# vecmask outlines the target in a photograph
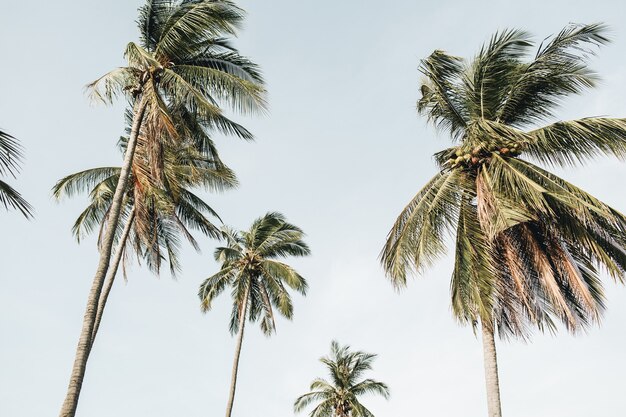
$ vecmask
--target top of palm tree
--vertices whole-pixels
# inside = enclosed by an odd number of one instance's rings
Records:
[[[274,308],[285,317],[289,319],[293,316],[293,304],[284,284],[305,296],[308,285],[305,279],[290,266],[280,260],[289,256],[300,257],[310,255],[310,249],[303,239],[304,233],[300,228],[288,222],[282,213],[270,212],[254,221],[248,231],[237,231],[226,226],[222,230],[222,238],[225,244],[215,249],[215,260],[221,263],[220,271],[205,280],[201,285],[198,294],[202,302],[201,307],[203,312],[210,310],[214,299],[227,287],[232,287],[233,306],[230,324],[231,334],[238,331],[241,312],[247,311],[248,319],[253,322],[261,318],[261,328],[264,334],[269,335],[275,331]]]
[[[180,123],[177,113],[184,112],[204,126],[249,139],[253,138],[250,132],[225,116],[219,106],[226,105],[237,111],[245,113],[263,111],[266,107],[263,80],[258,66],[238,52],[227,39],[235,35],[243,20],[244,11],[228,0],[148,0],[140,9],[138,23],[140,34],[140,43],[130,42],[126,48],[125,55],[127,66],[114,69],[87,86],[94,99],[110,102],[117,94],[125,94],[131,102],[143,101],[146,105],[146,118],[153,131],[150,135],[157,136],[163,131],[175,139],[178,134],[177,127]]]
[[[513,153],[523,154],[547,164],[566,165],[581,162],[596,155],[610,154],[623,158],[626,154],[625,122],[621,119],[603,119],[591,118],[553,124],[549,128],[527,129],[548,122],[555,117],[555,111],[567,96],[580,93],[585,89],[596,85],[599,76],[588,67],[588,57],[594,55],[597,47],[608,42],[605,24],[578,25],[572,24],[541,43],[535,53],[531,53],[534,43],[527,32],[519,30],[506,30],[495,34],[470,62],[438,50],[422,61],[418,70],[426,77],[421,87],[422,97],[418,102],[418,112],[426,116],[438,128],[450,133],[457,146],[437,154],[437,161],[444,166],[452,156],[466,155],[479,148],[483,151],[507,148],[514,142],[517,146]]]
[[[172,276],[179,270],[178,253],[181,234],[197,251],[200,247],[190,231],[195,229],[211,237],[220,237],[220,230],[206,216],[213,216],[221,223],[219,215],[190,189],[200,187],[213,191],[220,191],[237,186],[235,174],[219,160],[215,160],[202,154],[193,146],[181,144],[175,147],[167,146],[163,149],[164,169],[163,184],[155,184],[151,174],[144,141],[140,138],[136,156],[133,162],[133,172],[128,183],[121,214],[124,222],[133,221],[130,245],[125,245],[125,255],[129,253],[126,248],[131,247],[139,260],[143,258],[153,272],[158,273],[163,259],[168,259]],[[70,197],[83,192],[89,192],[90,204],[78,217],[72,229],[78,241],[85,235],[99,229],[99,245],[104,231],[108,225],[107,218],[121,169],[117,167],[102,167],[90,169],[66,176],[55,184],[52,194],[58,199],[66,196]],[[119,224],[116,231],[116,240],[122,235],[123,225]],[[122,149],[126,141],[122,138]]]
[[[604,298],[599,274],[602,269],[616,279],[624,281],[626,269],[626,217],[581,189],[531,162],[563,166],[582,162],[596,155],[626,156],[626,119],[594,117],[535,126],[553,119],[555,109],[565,97],[595,85],[597,77],[588,67],[587,60],[597,47],[608,41],[604,24],[569,25],[556,35],[545,40],[528,60],[533,43],[526,31],[510,30],[496,33],[470,62],[437,50],[422,62],[419,70],[426,76],[417,110],[437,127],[450,133],[455,145],[434,155],[440,172],[422,188],[401,213],[389,234],[381,258],[386,273],[396,286],[405,286],[408,272],[423,270],[445,251],[450,235],[455,235],[455,262],[451,286],[454,314],[463,322],[498,327],[500,335],[525,335],[530,322],[542,328],[554,329],[554,318],[558,318],[572,331],[598,320],[604,307]]]
[[[374,416],[357,398],[365,394],[377,394],[389,399],[389,390],[386,384],[372,379],[362,379],[365,372],[372,369],[372,363],[377,355],[359,351],[351,351],[349,346],[340,346],[335,340],[331,344],[331,354],[319,360],[327,366],[330,377],[330,381],[320,378],[315,379],[310,386],[311,392],[301,396],[294,402],[294,410],[298,413],[314,402],[318,403],[309,415],[313,417],[372,417]]]

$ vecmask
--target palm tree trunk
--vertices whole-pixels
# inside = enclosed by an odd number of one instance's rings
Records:
[[[123,232],[118,243],[112,262],[107,273],[107,277],[99,301],[91,339],[91,346],[93,347],[94,342],[99,329],[104,309],[118,270],[124,251],[125,245],[131,230],[135,213],[134,208],[133,208],[129,216]]]
[[[233,366],[232,371],[231,384],[229,398],[226,411],[226,417],[231,417],[235,394],[237,377],[238,367],[242,344],[246,319],[248,299],[251,284],[250,283],[244,295],[244,300],[243,311],[240,315],[239,320],[239,326]]]
[[[130,172],[140,128],[146,108],[146,100],[142,97],[134,108],[134,118],[122,168],[111,206],[106,230],[101,248],[99,261],[89,294],[78,344],[67,393],[60,412],[60,417],[71,417],[75,416],[87,362],[91,348],[91,341],[100,295],[109,264],[114,236],[120,214],[121,206]]]
[[[487,325],[481,324],[483,343],[484,363],[486,386],[488,409],[488,417],[502,417],[501,406],[499,383],[497,364],[497,359],[494,333],[493,329]]]

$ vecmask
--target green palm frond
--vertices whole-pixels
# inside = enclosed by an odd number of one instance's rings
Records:
[[[120,167],[100,167],[86,170],[66,176],[58,181],[52,189],[53,195],[56,199],[60,199],[64,197],[74,197],[75,195],[84,193],[95,189],[97,185],[108,179],[114,179],[116,181],[120,171]]]
[[[221,294],[221,293],[231,282],[235,276],[233,267],[224,268],[205,280],[201,285],[198,294],[202,301],[202,311],[205,312],[210,310],[214,299]]]
[[[183,64],[175,66],[174,71],[187,81],[191,85],[200,91],[205,95],[209,95],[219,101],[226,102],[230,102],[234,110],[244,113],[254,112],[261,108],[266,107],[263,88],[259,86],[258,81],[250,78],[247,71],[241,67],[233,65],[221,65],[222,68],[215,68],[210,64],[197,63],[193,64]],[[229,73],[232,71],[238,73],[237,75]]]
[[[429,265],[445,251],[445,238],[447,231],[455,224],[460,204],[460,192],[458,186],[464,173],[458,170],[438,174],[422,189],[404,209],[396,221],[388,236],[386,244],[380,256],[390,279],[396,287],[406,286],[406,271],[418,271]]]
[[[23,158],[23,150],[21,145],[14,137],[7,133],[0,130],[0,176],[4,176],[9,175],[15,178],[20,169],[20,165]],[[18,191],[5,182],[0,180],[0,203],[7,209],[15,209],[20,211],[25,218],[33,218],[33,208]]]
[[[139,71],[131,68],[123,67],[119,67],[109,72],[87,85],[86,89],[91,99],[95,101],[100,101],[107,104],[112,102],[118,96],[126,93],[135,85],[139,84]]]
[[[517,74],[521,63],[521,59],[526,56],[532,44],[529,33],[519,30],[505,30],[499,33],[494,34],[488,44],[483,46],[464,77],[464,82],[467,92],[467,107],[472,119],[479,118],[490,120],[494,118],[501,104],[505,99],[508,87]]]
[[[622,159],[626,158],[626,119],[594,118],[585,118],[578,120],[557,122],[548,126],[528,132],[532,137],[532,141],[525,146],[524,153],[533,158],[545,164],[563,166],[582,164],[598,156],[609,155]]]
[[[223,34],[234,35],[241,26],[245,13],[232,2],[225,0],[218,1],[180,1],[163,23],[157,41],[154,46],[154,52],[157,57],[166,57],[170,59],[174,59],[191,55],[197,52],[196,48],[207,37],[215,37]]]
[[[294,403],[294,411],[297,413],[303,410],[309,405],[314,402],[324,402],[329,399],[330,393],[322,391],[318,392],[310,392],[299,397],[298,397]]]
[[[458,138],[466,127],[469,119],[466,108],[463,104],[467,101],[460,80],[464,68],[462,59],[449,55],[442,51],[437,50],[427,58],[421,61],[419,71],[426,77],[426,81],[421,88],[422,97],[418,102],[417,107],[419,114],[426,115],[428,120],[443,130],[449,131],[453,138]]]
[[[23,198],[21,194],[5,182],[0,180],[0,203],[7,209],[12,208],[18,210],[27,218],[32,218],[33,214],[33,207]]]
[[[23,158],[23,149],[19,142],[12,136],[7,133],[0,130],[0,175],[4,176],[9,175],[15,177],[20,168],[20,165]]]
[[[522,66],[516,77],[511,83],[504,101],[497,112],[497,120],[503,123],[518,127],[522,127],[535,123],[540,123],[554,116],[554,109],[560,105],[564,97],[571,94],[579,94],[586,88],[593,87],[597,80],[596,74],[588,68],[585,58],[594,54],[594,49],[609,42],[606,36],[607,29],[605,25],[600,24],[580,25],[572,24],[565,27],[560,33],[544,42],[540,47],[533,61]]]

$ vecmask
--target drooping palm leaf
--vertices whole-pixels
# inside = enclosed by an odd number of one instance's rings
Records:
[[[22,147],[18,141],[12,136],[7,133],[0,130],[0,176],[11,176],[15,178],[20,169],[20,165],[23,157],[23,152]],[[0,203],[7,209],[14,209],[18,210],[27,218],[32,218],[33,214],[33,207],[25,200],[23,196],[6,182],[0,180]]]

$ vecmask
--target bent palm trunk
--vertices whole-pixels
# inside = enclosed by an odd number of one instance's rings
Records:
[[[496,349],[495,344],[494,331],[488,326],[483,324],[481,325],[482,331],[485,377],[488,407],[488,417],[502,417],[498,374]]]
[[[114,255],[113,261],[107,273],[106,281],[99,300],[97,312],[91,339],[91,346],[93,347],[94,342],[99,329],[104,309],[118,270],[121,261],[128,236],[131,230],[135,213],[133,208],[129,216],[123,232]]]
[[[100,250],[100,256],[99,261],[89,294],[78,344],[67,393],[60,412],[60,417],[75,417],[77,406],[88,359],[92,343],[92,337],[100,295],[109,264],[114,236],[120,213],[123,198],[131,168],[140,127],[142,122],[146,107],[146,100],[142,97],[135,108],[134,117],[123,165],[107,219],[108,223]]]
[[[241,350],[247,311],[248,297],[250,288],[249,286],[246,290],[244,297],[244,302],[243,311],[239,318],[239,329],[238,333],[233,366],[232,372],[231,383],[229,398],[227,405],[226,417],[231,417],[232,410],[234,402],[238,369],[238,366]]]

